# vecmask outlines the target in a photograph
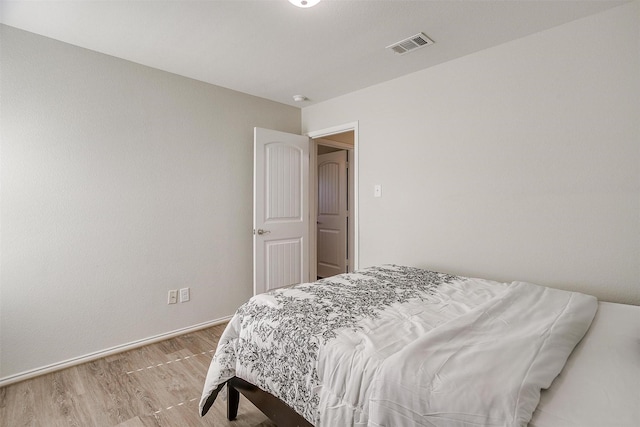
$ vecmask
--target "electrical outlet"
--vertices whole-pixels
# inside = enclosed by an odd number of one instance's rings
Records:
[[[173,304],[177,303],[178,295],[178,291],[176,290],[169,290],[168,297],[168,304]]]
[[[186,287],[188,288],[181,288],[180,291],[180,301],[181,303],[186,302],[190,300],[190,288]]]

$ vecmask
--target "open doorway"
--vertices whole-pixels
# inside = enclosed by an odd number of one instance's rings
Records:
[[[345,150],[348,166],[346,195],[348,213],[345,267],[347,271],[357,271],[359,262],[358,231],[358,121],[325,129],[309,132],[304,136],[255,127],[254,136],[254,220],[253,224],[254,256],[254,295],[296,283],[310,282],[318,276],[317,250],[318,158],[318,147],[333,147],[326,150]],[[288,171],[283,177],[282,171]],[[320,148],[321,153],[326,149]]]
[[[313,191],[311,195],[312,207],[312,217],[311,270],[312,277],[323,278],[351,271],[355,268],[355,223],[354,219],[355,205],[355,177],[353,163],[355,148],[355,130],[349,130],[312,139],[312,166],[311,170]]]

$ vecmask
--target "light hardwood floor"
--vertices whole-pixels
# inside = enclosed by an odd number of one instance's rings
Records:
[[[212,426],[257,427],[276,427],[273,423],[242,396],[237,420],[231,422],[226,419],[226,402],[219,398],[205,418],[198,415],[198,405],[207,370],[220,336],[226,325],[219,325],[164,341],[0,388],[0,427],[32,426],[43,427],[95,426],[100,427],[168,427]]]

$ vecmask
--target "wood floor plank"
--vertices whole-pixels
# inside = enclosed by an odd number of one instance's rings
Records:
[[[136,417],[119,424],[115,427],[145,427],[145,424],[141,421],[139,417],[136,416]]]
[[[86,427],[172,427],[176,426],[277,427],[243,397],[237,419],[232,422],[226,420],[226,403],[219,398],[205,417],[199,417],[198,405],[207,370],[219,338],[224,330],[225,325],[219,325],[143,347],[0,388],[0,426],[33,427],[81,426]]]
[[[3,420],[17,420],[17,423],[7,425],[38,427],[40,425],[37,419],[37,415],[35,412],[35,403],[33,389],[25,382],[16,384],[12,387],[3,387],[0,392],[2,396],[2,410],[0,419]]]

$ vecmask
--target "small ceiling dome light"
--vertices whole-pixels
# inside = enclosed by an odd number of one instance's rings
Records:
[[[289,0],[290,3],[298,7],[305,8],[309,8],[314,6],[320,2],[322,0]]]
[[[294,94],[293,99],[295,102],[300,102],[307,101],[308,99],[306,96],[302,95],[295,95]]]

